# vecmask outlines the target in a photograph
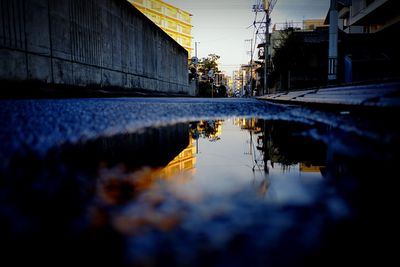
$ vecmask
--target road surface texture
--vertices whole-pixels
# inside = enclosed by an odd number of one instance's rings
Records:
[[[145,266],[329,266],[358,265],[367,262],[371,265],[382,266],[397,262],[395,251],[397,225],[397,191],[394,185],[398,176],[400,137],[397,124],[400,110],[376,110],[338,109],[322,110],[301,106],[276,104],[254,99],[136,98],[98,98],[82,99],[0,100],[0,260],[2,266]],[[195,190],[187,194],[179,195],[167,185],[153,186],[156,180],[153,167],[162,167],[188,145],[187,137],[194,129],[193,122],[230,119],[228,118],[256,118],[260,122],[258,127],[259,145],[265,154],[264,161],[272,164],[295,162],[302,153],[312,157],[314,149],[322,156],[322,162],[318,162],[322,178],[317,184],[308,184],[313,190],[305,202],[283,203],[266,203],[260,198],[254,199],[241,190],[228,194],[197,194]],[[265,169],[264,189],[268,190],[268,170]],[[229,182],[230,177],[215,177]],[[283,168],[282,173],[290,172],[290,168]],[[281,157],[286,153],[292,157]]]

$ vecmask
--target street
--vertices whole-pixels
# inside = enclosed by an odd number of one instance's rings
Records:
[[[400,162],[400,131],[398,124],[400,113],[400,31],[399,0],[267,0],[247,1],[104,0],[88,1],[0,0],[0,266],[16,266],[215,267],[291,267],[386,266],[397,265],[398,199],[397,182]]]

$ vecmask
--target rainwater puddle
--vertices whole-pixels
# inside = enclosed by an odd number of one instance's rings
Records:
[[[366,138],[351,135],[323,124],[306,124],[292,121],[274,120],[270,121],[253,118],[230,118],[223,120],[204,120],[146,129],[138,132],[66,145],[49,152],[45,159],[25,158],[15,162],[9,169],[10,180],[3,181],[2,220],[2,234],[7,242],[5,249],[17,264],[25,260],[13,256],[20,251],[30,251],[27,256],[43,258],[44,265],[54,261],[69,264],[86,264],[106,266],[332,266],[344,260],[354,263],[361,254],[371,250],[380,238],[373,229],[384,229],[381,219],[392,202],[390,191],[386,186],[398,158],[390,148],[385,148]]]

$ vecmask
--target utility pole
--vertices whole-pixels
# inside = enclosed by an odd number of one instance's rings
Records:
[[[197,59],[197,44],[201,42],[195,42],[195,55]]]
[[[254,24],[254,25],[258,24],[265,25],[265,27],[263,26],[257,29],[257,34],[258,34],[261,34],[260,35],[260,39],[264,39],[265,40],[263,49],[264,51],[264,85],[262,89],[262,95],[270,93],[268,87],[268,82],[269,50],[270,42],[269,37],[270,15],[274,7],[278,0],[263,0],[262,3],[264,4],[253,5],[253,12],[256,12],[256,16],[258,12],[265,12],[265,22],[263,21],[257,22],[255,19]],[[259,29],[260,30],[262,31],[259,33]]]
[[[198,62],[199,62],[197,54],[197,44],[200,42],[195,42],[195,60],[196,62],[194,63],[196,72],[196,76],[195,81],[196,90],[195,95],[198,96],[199,94],[199,83],[198,66]]]
[[[253,39],[251,39],[251,52],[250,69],[250,96],[254,95],[253,94],[253,86],[252,88],[253,80]]]
[[[245,72],[243,69],[242,74],[242,89],[241,87],[242,92],[242,96],[244,96],[245,91],[244,82]]]
[[[268,0],[264,0],[264,8],[266,19],[265,39],[264,50],[264,58],[265,56],[264,63],[264,85],[263,94],[267,93],[268,94],[269,94],[268,85],[268,60],[268,55],[269,35],[269,22],[270,24],[269,11],[270,1]]]
[[[215,76],[214,74],[214,70],[212,69],[211,68],[208,72],[209,81],[211,81],[211,95],[213,99],[214,93],[213,95],[214,85],[213,87],[214,83]]]
[[[334,83],[337,79],[337,72],[338,50],[338,17],[337,4],[337,0],[331,0],[329,14],[329,41],[328,64],[328,82],[330,83]]]
[[[250,51],[251,55],[250,64],[250,96],[252,96],[253,88],[252,88],[253,72],[253,39],[248,39],[244,41],[250,41],[251,43],[251,47]]]

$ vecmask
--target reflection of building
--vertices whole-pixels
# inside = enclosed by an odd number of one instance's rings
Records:
[[[318,173],[322,170],[320,169],[325,167],[324,166],[320,166],[309,164],[305,164],[307,163],[300,162],[300,167],[299,165],[300,172],[314,173]]]
[[[196,158],[195,155],[195,148],[193,144],[193,140],[190,136],[189,138],[189,145],[164,168],[163,168],[161,172],[161,176],[166,179],[174,178],[175,176],[176,175],[182,172],[190,172],[192,175],[195,171]],[[184,176],[187,177],[189,176]]]
[[[75,151],[82,159],[91,158],[84,164],[102,163],[99,171],[98,190],[99,195],[106,203],[123,203],[138,196],[140,194],[153,187],[158,181],[165,180],[176,183],[184,182],[191,178],[194,171],[196,159],[194,156],[194,150],[191,136],[188,131],[188,126],[185,122],[179,124],[156,128],[147,128],[142,132],[115,136],[108,138],[101,138],[97,140],[71,148],[71,151]]]
[[[259,126],[258,119],[253,118],[249,119],[246,119],[238,118],[234,120],[234,125],[236,125],[240,127],[242,129],[251,130],[257,132],[257,133],[262,131],[261,127]]]
[[[164,2],[160,0],[127,0],[131,3],[144,14],[162,29],[170,36],[187,50],[189,54],[189,58],[191,58],[192,48],[192,38],[191,31],[192,27],[191,22],[191,14],[174,6]]]
[[[206,138],[208,138],[214,140],[218,139],[222,132],[222,122],[224,122],[220,120],[216,120],[214,121],[200,121],[197,125],[197,131],[201,137]]]
[[[194,155],[194,151],[193,142],[191,136],[186,132],[185,140],[189,137],[189,145],[185,148],[165,167],[146,167],[145,165],[138,169],[134,170],[126,169],[126,166],[121,165],[110,169],[106,168],[100,170],[96,189],[97,197],[102,203],[91,207],[92,222],[97,226],[107,222],[104,215],[108,208],[118,205],[118,206],[131,203],[140,197],[140,208],[132,212],[118,214],[115,226],[118,231],[130,235],[138,233],[145,229],[153,227],[159,230],[167,231],[177,226],[181,219],[179,211],[161,210],[157,206],[165,201],[164,195],[158,189],[166,187],[158,187],[156,186],[159,181],[166,181],[170,184],[184,183],[191,180],[195,171],[195,167],[196,159]],[[149,148],[148,154],[156,158],[161,154]],[[154,147],[157,148],[165,148],[169,146],[162,142]],[[174,136],[174,132],[169,132],[167,139]],[[162,135],[159,136],[155,135],[155,139],[159,139],[163,140]],[[133,140],[143,141],[143,138],[133,138]],[[141,156],[145,156],[143,154],[137,153]],[[151,194],[146,194],[146,192],[151,192]]]

